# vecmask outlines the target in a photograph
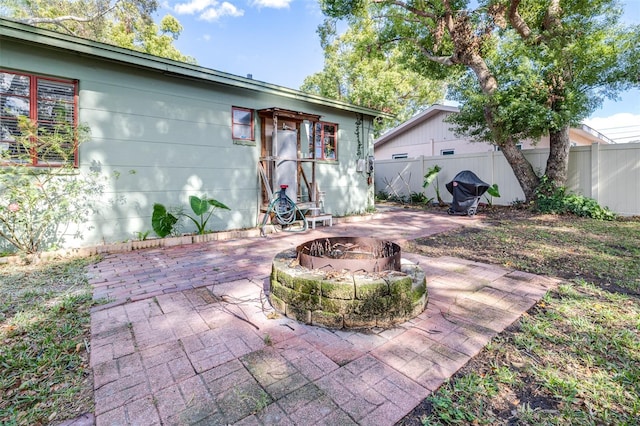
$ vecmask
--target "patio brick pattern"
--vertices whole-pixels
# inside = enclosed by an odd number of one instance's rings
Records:
[[[248,238],[105,255],[102,261],[89,267],[95,298],[111,298],[111,303],[95,307],[91,316],[91,364],[94,375],[95,401],[95,425],[375,425],[394,425],[486,345],[556,284],[555,280],[498,267],[449,257],[430,258],[403,252],[403,257],[423,267],[430,299],[424,313],[391,329],[375,329],[365,332],[326,329],[308,326],[278,315],[268,303],[269,277],[273,256],[306,240],[328,236],[372,236],[400,243],[448,230],[482,219],[431,214],[419,211],[400,210],[381,213],[366,221],[334,223],[333,227],[320,227],[305,233],[281,233],[262,238]]]

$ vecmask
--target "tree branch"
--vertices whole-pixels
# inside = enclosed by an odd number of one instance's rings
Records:
[[[561,27],[561,23],[560,16],[562,12],[559,0],[552,0],[549,5],[547,11],[547,15],[544,22],[544,29],[548,30],[552,30]]]
[[[83,22],[89,22],[103,16],[111,11],[116,8],[117,2],[114,5],[102,11],[98,12],[92,16],[86,16],[84,17],[72,15],[67,15],[56,17],[51,18],[33,17],[23,18],[20,22],[31,25],[40,24],[49,24],[62,25],[62,23],[66,21]]]
[[[517,10],[521,0],[513,0],[510,5],[508,13],[508,17],[509,21],[521,37],[525,40],[531,39],[532,32],[527,23],[522,18],[519,14]]]
[[[418,9],[402,1],[398,0],[373,0],[373,3],[383,3],[388,4],[395,5],[408,11],[418,16],[435,20],[438,18],[435,14],[429,13],[423,10]]]
[[[455,59],[453,55],[449,56],[435,56],[425,48],[416,41],[414,43],[426,58],[431,61],[442,65],[451,66],[461,63]]]

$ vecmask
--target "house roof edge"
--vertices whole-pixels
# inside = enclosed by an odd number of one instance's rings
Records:
[[[435,104],[422,112],[394,128],[390,130],[374,141],[374,146],[378,147],[383,145],[387,142],[391,140],[396,136],[407,131],[441,112],[459,112],[459,107],[449,106],[439,104]]]
[[[348,103],[257,80],[228,73],[193,64],[185,63],[99,42],[40,28],[0,17],[0,38],[8,38],[70,51],[83,55],[97,57],[106,60],[122,63],[141,68],[149,69],[171,76],[207,81],[215,83],[284,96],[289,98],[375,117],[385,117],[389,115],[377,110]]]

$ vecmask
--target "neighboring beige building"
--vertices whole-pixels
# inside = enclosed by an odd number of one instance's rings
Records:
[[[450,129],[452,125],[444,121],[448,116],[460,112],[457,107],[438,105],[433,105],[428,109],[386,133],[374,142],[374,154],[376,160],[411,158],[423,156],[428,157],[446,155],[464,154],[484,152],[496,150],[495,146],[482,142],[473,142],[468,138],[460,138]],[[613,141],[591,128],[583,124],[578,128],[570,128],[570,138],[572,146],[579,146],[590,145],[594,143],[605,144],[613,144]],[[528,149],[549,147],[549,137],[545,136],[536,144],[529,140],[525,141],[521,144],[521,149]]]

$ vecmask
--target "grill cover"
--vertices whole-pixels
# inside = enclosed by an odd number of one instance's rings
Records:
[[[490,185],[480,179],[472,171],[466,170],[458,173],[451,182],[447,183],[446,186],[447,190],[453,195],[453,201],[451,207],[452,210],[456,212],[461,212],[465,211],[471,207],[475,207],[479,198],[486,192]]]

